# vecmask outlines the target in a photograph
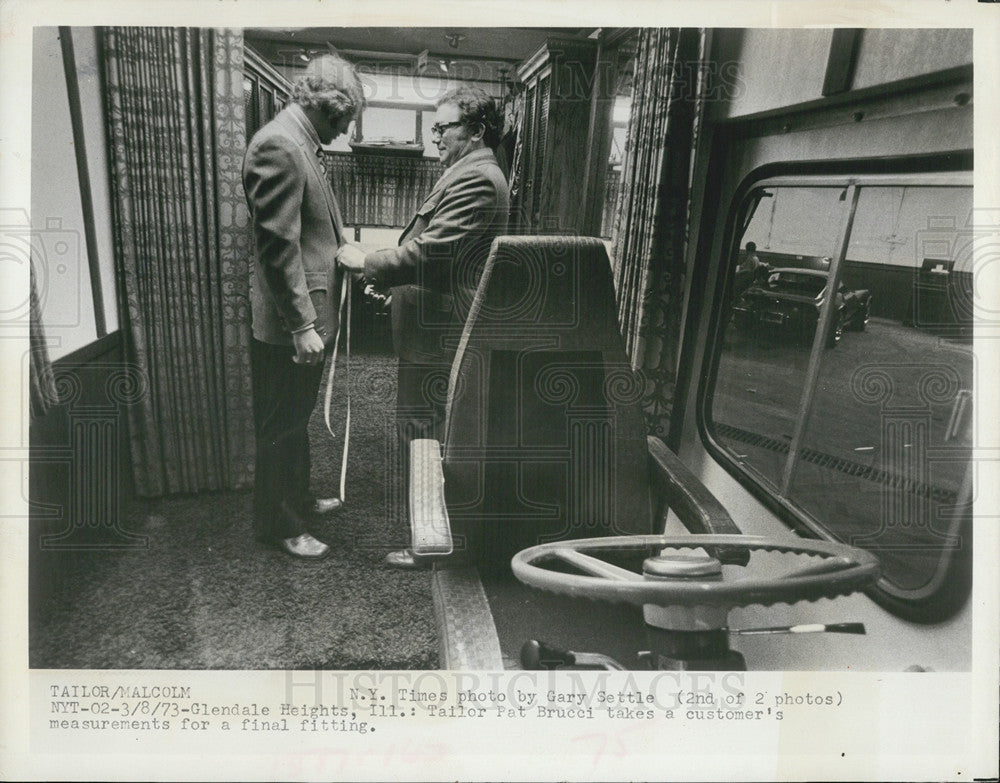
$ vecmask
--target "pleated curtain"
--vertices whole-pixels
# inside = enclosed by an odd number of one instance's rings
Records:
[[[703,47],[703,32],[696,29],[641,29],[637,45],[631,111],[612,241],[614,274],[620,326],[633,367],[644,378],[645,388],[642,404],[649,434],[667,438],[675,386],[683,300],[692,156],[701,109],[703,85],[698,65]]]
[[[102,29],[106,116],[111,174],[113,236],[125,361],[135,368],[145,389],[138,402],[126,407],[136,492],[144,496],[242,487],[252,483],[254,447],[249,352],[249,264],[252,241],[241,182],[241,163],[244,152],[243,39],[240,31],[182,28],[127,28]]]

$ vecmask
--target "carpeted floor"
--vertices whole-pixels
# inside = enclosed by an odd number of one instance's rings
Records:
[[[395,361],[392,357],[371,356],[354,358],[352,431],[346,509],[314,528],[315,535],[333,546],[333,555],[318,563],[302,562],[253,541],[250,491],[212,493],[140,502],[126,514],[131,530],[148,538],[147,547],[122,551],[40,553],[32,559],[33,581],[50,575],[57,584],[31,606],[30,665],[34,668],[221,669],[425,669],[437,667],[437,648],[429,573],[388,571],[381,563],[386,552],[409,542],[404,519],[393,500]],[[321,401],[310,426],[313,443],[313,487],[320,495],[337,495],[343,425],[343,395],[331,419],[340,438],[331,438],[322,421]],[[344,377],[338,365],[338,386]]]

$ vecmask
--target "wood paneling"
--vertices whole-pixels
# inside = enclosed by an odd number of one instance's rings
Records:
[[[588,145],[596,47],[596,42],[553,38],[519,69],[518,76],[525,85],[525,106],[520,147],[512,183],[512,228],[523,233],[584,233],[588,210],[585,196],[581,189],[586,179]]]

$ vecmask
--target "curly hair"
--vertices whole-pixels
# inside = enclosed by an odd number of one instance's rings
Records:
[[[496,148],[502,136],[503,120],[494,99],[479,87],[463,86],[452,89],[444,94],[435,104],[439,108],[446,103],[458,107],[461,122],[468,126],[482,124],[484,131],[483,139],[485,144],[492,149]]]
[[[357,118],[365,107],[364,94],[360,79],[353,65],[339,56],[330,54],[310,61],[303,74],[294,83],[291,99],[305,108],[317,108],[331,115],[337,120],[345,116]]]

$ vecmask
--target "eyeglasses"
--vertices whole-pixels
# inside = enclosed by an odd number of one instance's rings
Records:
[[[455,122],[441,123],[436,123],[430,127],[432,136],[440,138],[446,129],[463,125],[464,121],[453,121]]]

